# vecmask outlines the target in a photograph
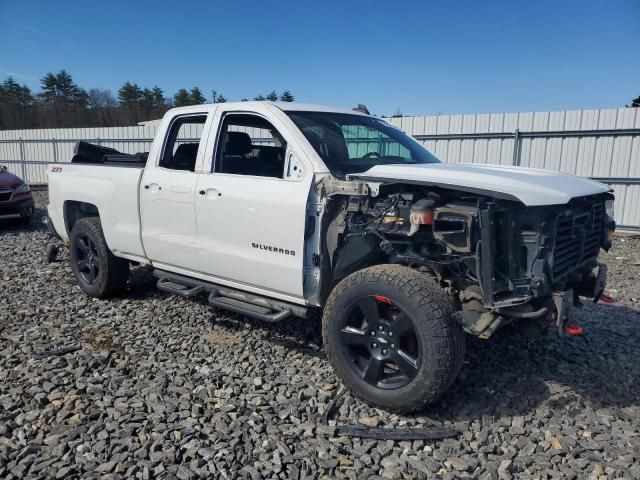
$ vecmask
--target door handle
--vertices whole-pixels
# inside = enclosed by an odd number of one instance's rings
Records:
[[[202,189],[198,191],[198,193],[208,199],[212,199],[217,198],[222,196],[222,194],[218,189],[214,188],[208,188],[206,189]]]
[[[149,185],[144,185],[144,188],[148,190],[150,187]]]

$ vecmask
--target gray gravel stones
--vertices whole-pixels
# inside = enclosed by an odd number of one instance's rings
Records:
[[[617,236],[614,250],[602,257],[610,266],[610,284],[619,302],[615,305],[585,305],[576,318],[585,330],[585,336],[568,338],[549,333],[544,338],[528,339],[512,329],[501,332],[488,342],[469,338],[467,360],[461,376],[441,402],[416,415],[402,416],[372,408],[346,395],[334,418],[341,423],[379,423],[381,427],[445,425],[462,431],[460,437],[435,443],[378,441],[328,436],[335,422],[318,429],[317,421],[341,386],[321,351],[319,325],[295,319],[273,327],[209,308],[204,301],[194,302],[158,293],[148,269],[135,268],[127,293],[108,302],[88,298],[75,286],[65,251],[54,265],[44,263],[45,232],[36,219],[30,228],[0,224],[0,478],[162,478],[289,479],[322,478],[389,478],[393,479],[454,478],[510,479],[515,478],[640,478],[640,281],[640,239]],[[35,353],[78,344],[82,349],[55,357],[36,358]],[[46,203],[45,193],[35,193],[40,210]]]

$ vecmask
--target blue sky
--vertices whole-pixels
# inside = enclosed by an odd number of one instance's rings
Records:
[[[48,71],[69,70],[80,86],[116,89],[126,80],[150,87],[157,84],[171,95],[181,87],[199,86],[209,98],[214,88],[232,101],[273,90],[290,89],[299,101],[349,106],[364,102],[376,114],[393,114],[397,109],[406,114],[538,111],[622,106],[640,93],[640,0],[582,1],[567,0],[505,1],[396,1],[326,0],[310,2],[296,0],[268,1],[126,1],[92,2],[82,1],[0,0],[0,79],[9,74],[38,91],[40,77]]]

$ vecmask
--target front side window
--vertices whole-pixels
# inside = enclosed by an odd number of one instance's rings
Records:
[[[344,113],[291,111],[286,113],[302,132],[333,174],[339,177],[343,177],[348,174],[363,172],[376,165],[387,164],[410,164],[441,163],[438,159],[410,136],[381,119],[359,115]]]
[[[190,115],[176,118],[171,125],[159,164],[160,167],[174,170],[178,170],[194,172],[199,145],[202,140],[203,129],[207,116],[205,115]]]
[[[220,132],[214,165],[214,171],[220,173],[278,178],[283,178],[286,147],[286,143],[283,137],[270,122],[256,115],[246,114],[229,114],[224,118]]]

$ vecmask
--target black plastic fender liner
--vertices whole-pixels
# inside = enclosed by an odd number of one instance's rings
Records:
[[[346,390],[341,390],[329,404],[321,417],[319,425],[324,428],[318,429],[318,433],[335,436],[344,436],[382,440],[394,440],[398,441],[415,440],[425,440],[430,441],[441,440],[449,438],[454,438],[460,435],[461,431],[446,427],[418,428],[395,428],[391,429],[385,428],[375,428],[352,424],[337,425],[333,428],[328,425],[329,416],[331,416],[339,400],[344,394]]]

